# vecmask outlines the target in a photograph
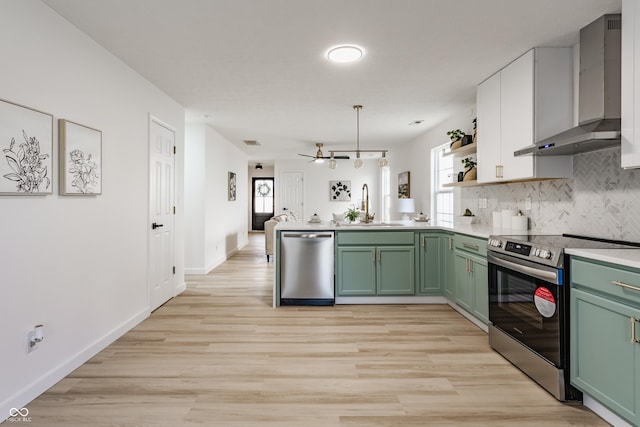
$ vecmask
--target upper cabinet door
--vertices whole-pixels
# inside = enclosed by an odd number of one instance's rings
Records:
[[[622,0],[622,26],[621,41],[622,45],[621,94],[621,167],[626,168],[640,168],[640,27],[640,8],[635,0]]]
[[[477,150],[477,159],[478,165],[483,165],[477,168],[477,176],[478,182],[489,182],[496,181],[499,176],[499,166],[501,163],[501,110],[501,78],[500,73],[496,73],[477,87],[477,137],[478,141],[482,141],[483,150]]]
[[[531,156],[514,157],[513,152],[534,142],[533,128],[534,112],[534,50],[530,50],[502,70],[501,75],[501,130],[503,176],[505,180],[534,177],[534,163]]]

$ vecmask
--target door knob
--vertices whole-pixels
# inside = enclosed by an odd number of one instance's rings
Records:
[[[155,230],[157,228],[163,227],[163,224],[158,224],[154,222],[153,224],[152,222],[152,229]]]

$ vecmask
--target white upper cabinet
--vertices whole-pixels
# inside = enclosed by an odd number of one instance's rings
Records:
[[[622,45],[621,90],[621,167],[626,168],[640,168],[640,7],[635,0],[622,0],[622,28],[621,41]]]
[[[572,176],[572,156],[514,156],[513,152],[537,141],[554,135],[572,127],[573,123],[573,65],[571,48],[536,48],[527,52],[480,84],[477,89],[477,164],[478,183],[548,178],[564,178]]]

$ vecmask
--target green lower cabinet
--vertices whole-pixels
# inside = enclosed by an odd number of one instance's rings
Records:
[[[455,292],[454,301],[460,306],[464,308],[468,311],[472,311],[473,297],[473,286],[472,279],[469,268],[469,257],[467,253],[460,251],[455,251],[454,259],[455,277],[454,286]]]
[[[415,251],[413,246],[345,246],[337,248],[337,292],[339,296],[410,295],[415,294],[415,267],[414,263]]]
[[[442,234],[440,238],[441,268],[441,281],[444,287],[444,295],[451,300],[455,299],[455,256],[453,242],[453,234]]]
[[[379,247],[377,250],[377,295],[413,295],[415,292],[415,285],[414,264],[415,254],[414,247],[398,246],[400,247]]]
[[[437,233],[420,233],[418,242],[419,246],[419,265],[420,269],[419,286],[419,293],[425,295],[442,295],[442,287],[443,279],[441,271],[442,269],[441,244],[441,234]]]
[[[488,264],[486,258],[487,257],[471,256],[471,271],[473,283],[473,307],[472,314],[487,325],[489,322],[488,315],[489,308],[488,285]]]
[[[576,262],[572,261],[572,277],[570,301],[570,347],[571,355],[570,378],[574,386],[634,425],[640,425],[640,291],[616,286],[611,281],[623,281],[636,287],[640,285],[637,281],[626,280],[625,275],[634,275],[629,270],[611,274],[610,266],[591,264],[583,261]]]
[[[336,273],[337,291],[338,295],[347,296],[369,296],[376,295],[376,247],[365,246],[363,247],[338,247],[337,252]]]
[[[478,319],[486,324],[489,322],[488,315],[489,308],[488,299],[488,267],[486,255],[481,255],[454,247],[454,291],[453,300],[461,307],[468,311]],[[483,253],[483,242],[477,241],[473,244],[473,249],[481,254]]]

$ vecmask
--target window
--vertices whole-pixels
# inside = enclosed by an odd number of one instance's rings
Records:
[[[443,184],[452,182],[452,178],[454,173],[453,162],[453,156],[443,156],[449,147],[449,142],[442,145],[431,149],[432,171],[432,209],[431,216],[436,223],[440,224],[453,225],[454,216],[453,215],[453,188],[449,187],[443,187]]]

